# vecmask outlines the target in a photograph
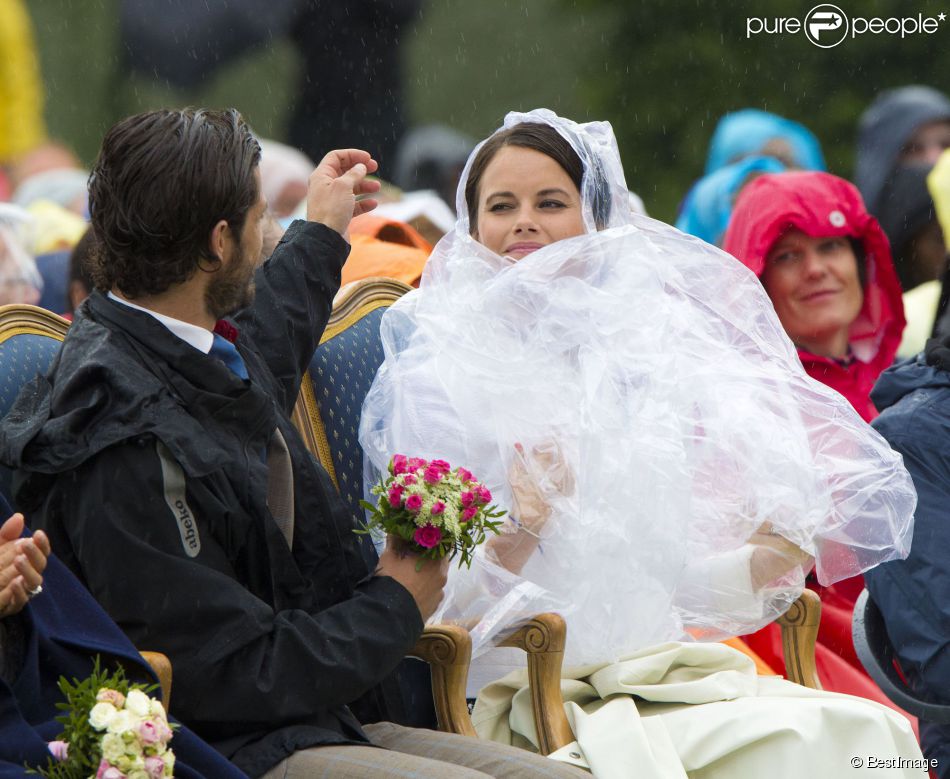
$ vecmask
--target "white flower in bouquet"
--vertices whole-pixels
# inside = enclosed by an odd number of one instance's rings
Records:
[[[150,715],[150,700],[148,696],[140,690],[133,689],[127,694],[125,705],[125,709],[138,717],[143,718]]]
[[[138,719],[130,710],[124,709],[117,712],[108,724],[106,728],[108,732],[123,735],[132,731],[134,736],[134,731],[137,727],[138,723]]]
[[[103,730],[107,728],[119,713],[115,706],[107,702],[98,702],[91,710],[89,716],[89,722],[91,726],[97,730]]]
[[[65,715],[56,718],[66,727],[60,739],[49,744],[51,758],[48,766],[38,772],[49,779],[172,779],[175,760],[168,746],[173,734],[161,703],[150,698],[142,685],[130,685],[121,667],[111,674],[101,670],[97,657],[92,676],[84,680],[60,680],[60,688],[66,698]]]
[[[102,754],[103,758],[112,764],[116,764],[125,756],[126,748],[126,744],[122,736],[114,733],[106,733],[103,737],[101,742]]]

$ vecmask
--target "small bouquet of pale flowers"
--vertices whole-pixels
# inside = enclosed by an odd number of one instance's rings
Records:
[[[162,703],[146,694],[155,688],[128,682],[121,667],[111,674],[100,669],[97,657],[92,676],[82,681],[60,679],[59,686],[67,701],[56,705],[66,713],[56,718],[65,726],[60,739],[49,743],[49,749],[53,757],[46,768],[39,770],[40,775],[53,779],[162,779],[173,776],[175,757],[168,744],[173,734]]]
[[[493,505],[491,492],[463,467],[453,469],[448,462],[438,459],[429,460],[397,454],[390,461],[387,474],[371,489],[371,493],[379,496],[376,505],[361,500],[361,504],[368,512],[367,523],[358,533],[383,532],[402,541],[405,548],[419,556],[418,569],[424,559],[437,560],[459,554],[459,565],[470,566],[475,548],[486,540],[487,533],[499,534],[500,519],[506,512]]]

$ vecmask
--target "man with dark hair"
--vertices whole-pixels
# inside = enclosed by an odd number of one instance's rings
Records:
[[[568,776],[574,770],[518,750],[484,747],[476,740],[382,723],[362,728],[346,706],[385,679],[415,642],[442,595],[446,567],[383,551],[375,575],[369,575],[358,551],[351,520],[327,475],[308,454],[289,417],[304,373],[327,321],[349,247],[345,239],[351,217],[372,209],[378,184],[365,179],[377,166],[368,153],[352,149],[328,153],[310,178],[306,221],[293,222],[270,259],[258,267],[266,205],[260,187],[259,146],[237,111],[155,111],[126,119],[108,131],[90,181],[90,209],[98,244],[92,269],[96,289],[80,309],[50,373],[24,389],[0,434],[0,457],[17,469],[15,500],[49,534],[53,547],[136,644],[168,653],[175,667],[174,713],[251,776],[482,776],[473,766],[496,776]]]

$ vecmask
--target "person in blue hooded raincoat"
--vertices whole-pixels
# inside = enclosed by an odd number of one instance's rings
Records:
[[[826,167],[819,142],[815,135],[802,124],[768,112],[756,109],[744,109],[724,115],[720,120],[710,142],[705,172],[706,176],[729,164],[753,155],[761,155],[774,157],[790,168],[825,171]]]
[[[779,173],[786,170],[786,165],[773,157],[756,155],[734,162],[706,175],[695,183],[684,200],[675,226],[680,230],[700,238],[709,243],[720,246],[731,216],[736,198],[743,187],[759,175],[770,173]]]

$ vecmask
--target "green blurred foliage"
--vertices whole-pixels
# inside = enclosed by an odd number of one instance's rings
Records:
[[[761,108],[804,123],[820,138],[830,171],[848,178],[852,173],[857,120],[879,90],[911,83],[927,83],[946,91],[946,73],[950,72],[950,17],[931,35],[917,35],[865,34],[825,50],[810,43],[803,35],[746,35],[746,18],[804,17],[814,4],[764,0],[707,3],[692,0],[634,3],[624,0],[581,0],[562,4],[565,14],[588,8],[604,13],[611,8],[615,21],[603,56],[603,72],[589,72],[583,84],[595,114],[611,120],[616,129],[629,185],[641,194],[652,214],[671,220],[688,184],[703,172],[708,143],[720,115],[744,107]],[[837,1],[846,14],[865,17],[935,16],[950,7],[935,0],[884,0],[858,3]]]
[[[409,120],[416,122],[443,122],[481,139],[499,125],[505,112],[544,106],[576,119],[608,119],[616,129],[630,187],[642,195],[652,215],[671,220],[686,189],[702,173],[707,145],[718,117],[730,110],[754,106],[803,122],[819,136],[831,171],[851,175],[856,121],[878,90],[907,83],[927,83],[946,90],[944,73],[950,72],[949,18],[934,35],[865,35],[823,51],[799,35],[746,37],[746,17],[804,16],[814,3],[772,0],[427,0],[419,22],[405,33],[405,71]],[[281,42],[253,51],[212,75],[203,87],[186,93],[148,78],[124,72],[118,54],[117,0],[30,0],[47,88],[47,118],[52,133],[74,145],[87,162],[93,157],[105,129],[120,116],[160,105],[238,106],[262,135],[282,138],[300,67],[292,46]],[[870,17],[935,15],[946,9],[939,0],[837,0],[845,12]],[[359,99],[359,83],[350,86]]]
[[[86,163],[92,163],[104,132],[118,119],[137,112],[163,107],[198,105],[218,108],[236,106],[243,112],[257,132],[266,137],[281,138],[299,69],[296,51],[288,42],[281,42],[248,51],[247,55],[210,76],[202,86],[193,90],[177,89],[162,81],[126,71],[121,63],[118,18],[119,0],[29,0],[28,5],[33,21],[46,89],[46,117],[50,133],[74,147]]]

